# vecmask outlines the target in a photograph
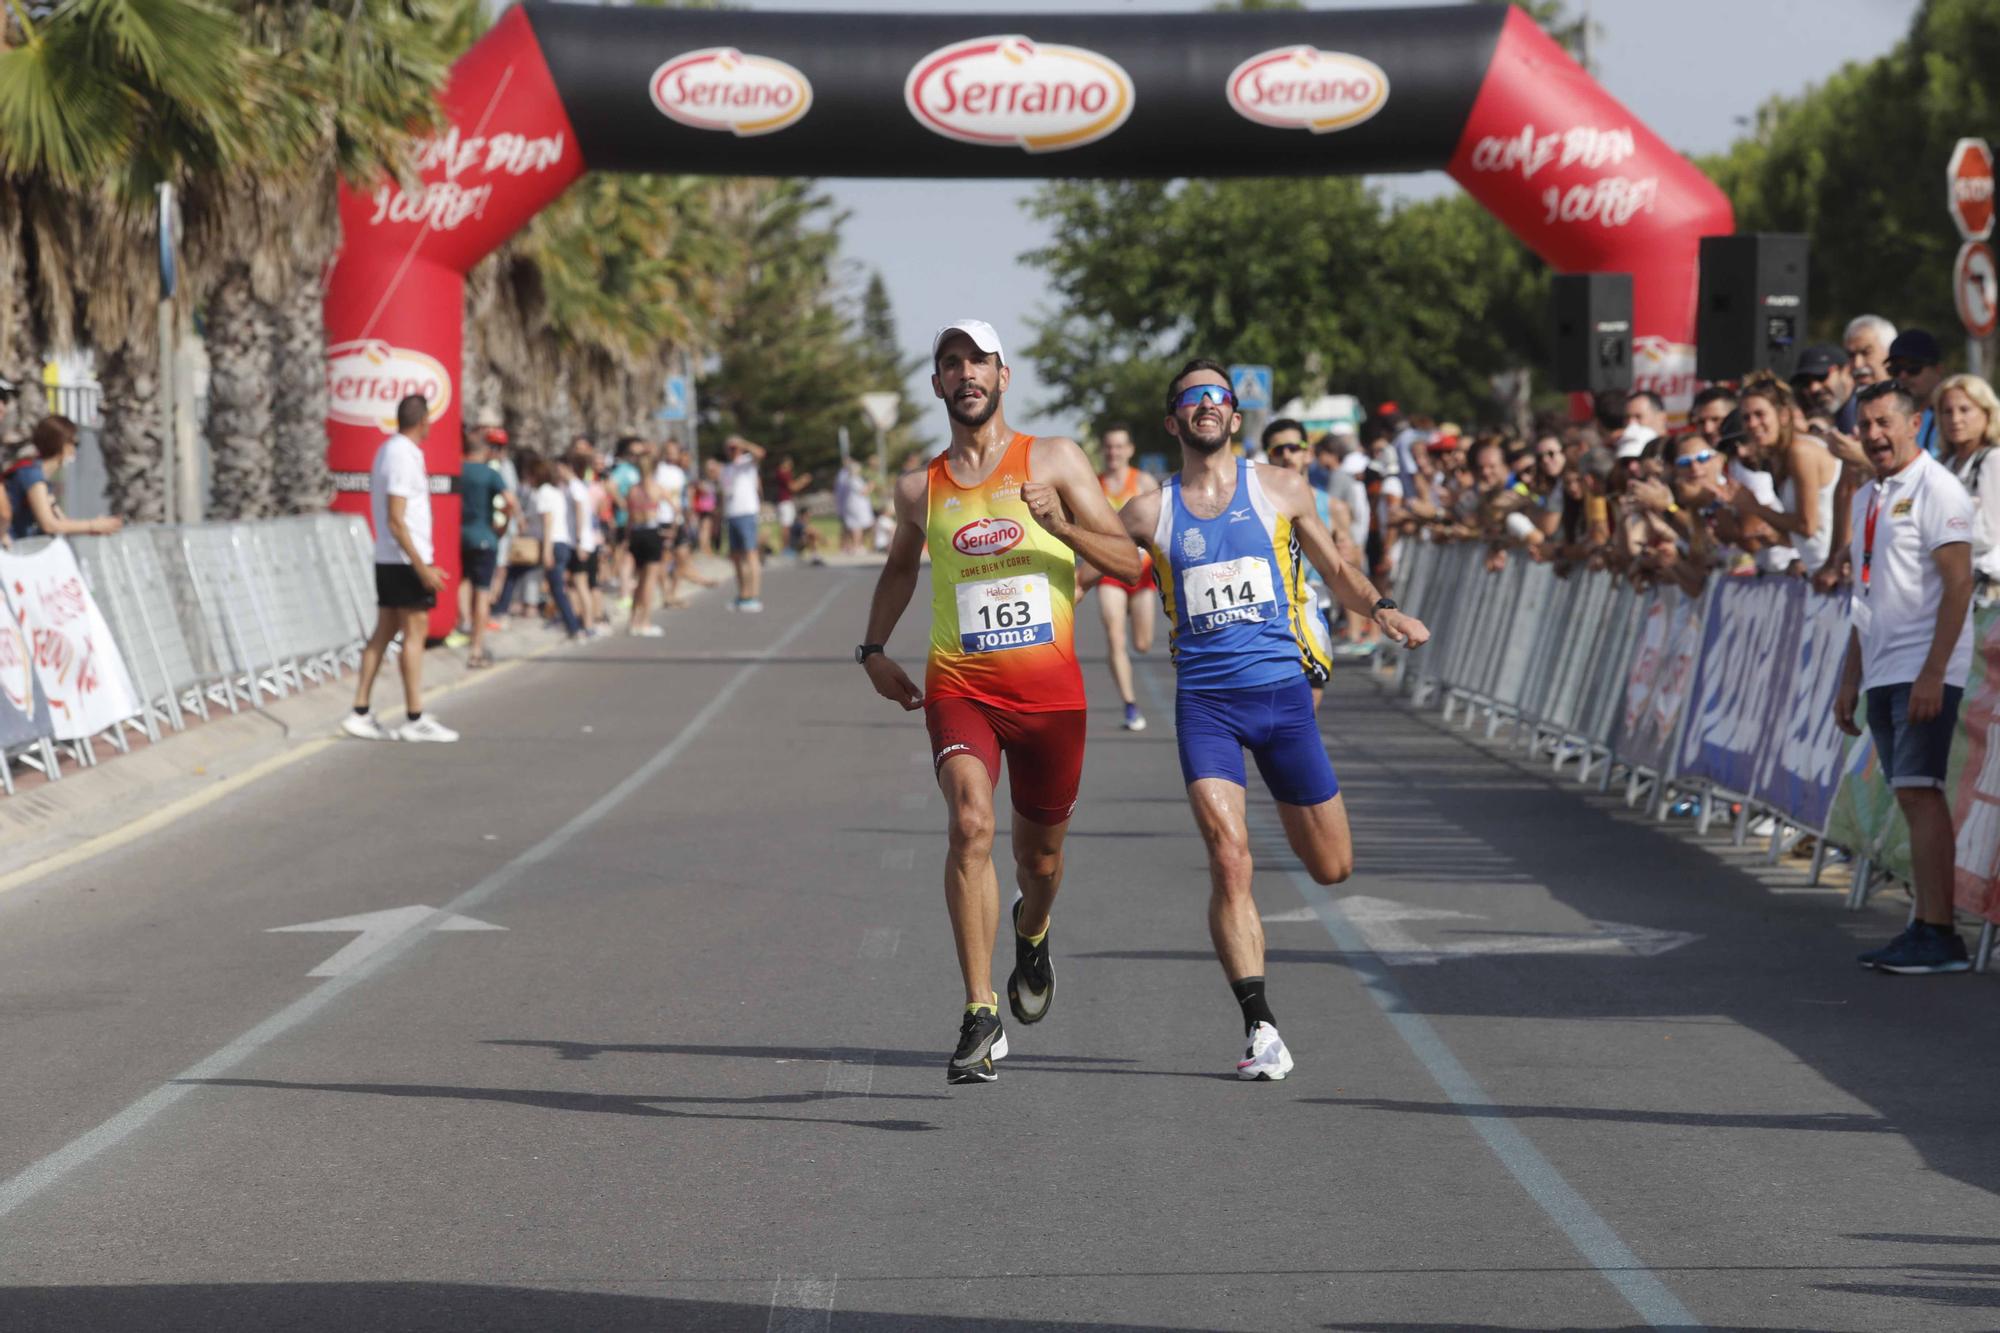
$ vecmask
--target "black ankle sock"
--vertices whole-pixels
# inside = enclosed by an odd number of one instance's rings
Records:
[[[423,715],[421,711],[415,712],[410,712],[406,711],[407,720],[412,724],[420,720]]]
[[[360,717],[366,717],[370,715],[370,710],[368,706],[362,705],[356,705],[353,710],[355,716]]]
[[[1242,1010],[1245,1026],[1246,1035],[1253,1030],[1256,1023],[1265,1022],[1275,1026],[1275,1019],[1265,999],[1265,977],[1253,976],[1230,982],[1231,988]]]

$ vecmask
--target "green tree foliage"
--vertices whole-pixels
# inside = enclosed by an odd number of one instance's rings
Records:
[[[1169,373],[1191,355],[1272,365],[1279,397],[1348,391],[1370,402],[1389,397],[1468,419],[1494,415],[1486,376],[1542,359],[1547,289],[1543,266],[1469,198],[1461,195],[1392,209],[1364,183],[1342,177],[1237,181],[1054,183],[1037,193],[1030,210],[1054,232],[1051,244],[1025,257],[1049,275],[1051,315],[1040,321],[1028,351],[1057,396],[1049,406],[1095,419],[1126,418],[1145,435],[1157,434],[1163,388]]]
[[[1810,304],[1816,337],[1836,340],[1846,319],[1863,312],[1881,313],[1901,326],[1927,326],[1950,347],[1959,328],[1950,291],[1951,265],[1961,242],[1946,213],[1943,174],[1956,139],[1970,135],[2000,140],[2000,9],[1988,0],[1928,0],[1917,12],[1908,36],[1886,55],[1866,64],[1851,64],[1802,96],[1774,99],[1759,110],[1752,133],[1726,153],[1703,164],[1732,198],[1740,231],[1804,232],[1812,238]]]

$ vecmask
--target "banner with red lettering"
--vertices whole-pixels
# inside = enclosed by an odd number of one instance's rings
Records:
[[[87,588],[68,543],[60,539],[29,555],[0,552],[0,577],[11,618],[31,656],[34,679],[45,700],[54,738],[65,740],[87,738],[139,713],[140,705],[122,657],[105,620]]]

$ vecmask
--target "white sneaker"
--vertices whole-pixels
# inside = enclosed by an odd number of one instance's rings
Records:
[[[395,731],[394,738],[401,741],[417,742],[450,743],[460,740],[459,733],[443,725],[428,713],[413,722],[407,722]]]
[[[386,728],[371,714],[356,714],[351,712],[342,720],[341,729],[345,734],[362,740],[390,740],[395,738],[394,734]]]
[[[747,613],[761,613],[764,609],[761,599],[746,599],[738,604],[738,610]]]
[[[1237,1076],[1241,1081],[1280,1081],[1294,1068],[1294,1062],[1276,1028],[1268,1023],[1258,1022],[1250,1035],[1244,1059],[1237,1063]]]
[[[664,636],[665,632],[659,625],[647,624],[632,629],[630,633],[634,637],[655,638]]]

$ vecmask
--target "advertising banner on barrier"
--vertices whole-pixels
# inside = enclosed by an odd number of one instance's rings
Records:
[[[10,749],[53,734],[47,703],[36,681],[32,653],[27,635],[10,620],[0,620],[0,748]]]
[[[1650,591],[1636,618],[1636,637],[1629,664],[1615,750],[1621,761],[1635,767],[1663,771],[1669,763],[1702,641],[1701,602],[1669,588]]]
[[[1678,765],[1679,772],[1704,779],[1728,791],[1747,794],[1754,785],[1765,747],[1771,743],[1776,701],[1789,697],[1803,584],[1797,580],[1723,579],[1711,599]]]
[[[88,737],[139,713],[139,704],[121,655],[103,617],[84,582],[69,544],[60,539],[29,556],[0,552],[0,577],[12,619],[29,646],[35,678],[46,701],[54,738],[67,740]]]
[[[1840,776],[1845,737],[1835,724],[1831,705],[1843,665],[1850,625],[1845,596],[1814,594],[1797,583],[1796,636],[1788,667],[1789,678],[1784,692],[1776,697],[1769,743],[1759,763],[1751,795],[1797,824],[1816,830],[1824,827]]]

